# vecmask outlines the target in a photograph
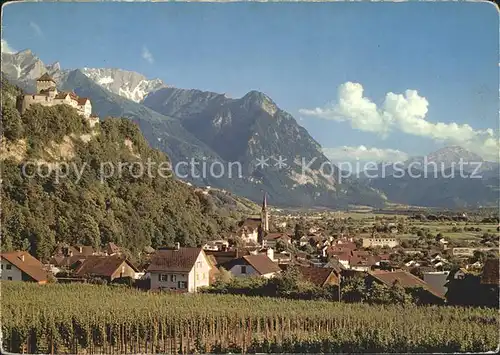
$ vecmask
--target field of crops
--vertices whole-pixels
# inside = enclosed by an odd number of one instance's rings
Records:
[[[118,287],[77,284],[69,285],[56,284],[40,285],[16,282],[2,282],[1,303],[3,346],[7,351],[34,353],[141,353],[314,352],[453,352],[461,351],[478,352],[495,350],[498,344],[498,310],[455,308],[449,307],[375,306],[317,301],[298,301],[224,295],[173,295],[149,293]]]

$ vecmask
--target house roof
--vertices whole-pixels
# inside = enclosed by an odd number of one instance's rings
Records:
[[[351,258],[352,257],[350,252],[333,252],[335,253],[331,253],[331,256],[336,259],[340,261],[340,260],[344,260],[349,261]]]
[[[363,250],[362,250],[353,250],[352,253],[353,256],[362,257],[367,257],[372,255],[367,251]]]
[[[404,288],[421,287],[427,290],[436,296],[441,298],[445,297],[443,293],[437,290],[432,288],[430,285],[411,273],[402,270],[394,271],[390,271],[374,270],[367,273],[384,284],[389,287],[393,286],[396,281]]]
[[[85,105],[88,100],[89,102],[89,99],[87,98],[80,97],[76,100],[78,101],[78,105]]]
[[[168,249],[158,250],[152,255],[151,262],[147,270],[149,272],[161,271],[180,272],[190,272],[194,265],[199,255],[203,250],[200,248],[183,247],[178,249]]]
[[[352,249],[337,245],[332,245],[326,249],[326,254],[330,256],[334,255],[347,254],[351,255],[352,251]]]
[[[225,264],[225,263],[229,262],[234,259],[238,259],[238,258],[246,255],[250,255],[250,252],[246,249],[235,249],[237,250],[221,251],[212,251],[208,250],[204,252],[208,256],[212,256],[215,260],[215,265]]]
[[[27,252],[23,251],[16,251],[14,252],[8,252],[0,254],[2,259],[6,260],[34,280],[38,282],[42,282],[47,281],[48,275],[47,271],[44,268],[42,263]]]
[[[286,233],[267,233],[264,238],[266,240],[271,240],[286,239],[290,239],[290,235],[289,237]]]
[[[50,76],[49,77],[48,73],[44,73],[42,76],[37,79],[37,81],[51,81],[55,83],[54,79]]]
[[[261,254],[255,255],[247,255],[242,258],[260,274],[262,275],[280,271],[281,270],[278,265],[271,260],[267,255]]]
[[[54,97],[57,99],[64,99],[65,97],[69,95],[71,99],[72,99],[78,102],[79,98],[74,92],[60,92]]]
[[[115,254],[120,252],[120,248],[114,243],[113,242],[109,242],[106,247],[106,250],[108,254]]]
[[[338,240],[336,245],[344,248],[348,248],[352,250],[355,250],[356,248],[356,244],[354,242],[346,241],[341,241],[341,243],[340,244]]]
[[[62,267],[72,267],[79,261],[83,262],[86,257],[85,255],[78,253],[77,254],[70,256],[67,257],[55,256],[50,260],[50,263],[54,264],[55,266]]]
[[[295,266],[301,274],[305,280],[310,282],[320,287],[324,285],[332,273],[338,278],[338,273],[335,269],[331,268],[309,267],[299,266]]]
[[[260,275],[263,275],[281,271],[280,267],[270,259],[267,255],[263,254],[258,254],[254,255],[247,255],[230,261],[222,265],[226,270],[230,270],[232,268],[236,265],[242,265],[244,264],[252,266]]]
[[[481,278],[481,284],[498,285],[499,283],[499,259],[486,259],[483,268],[483,270]]]
[[[365,257],[361,256],[352,256],[349,261],[350,266],[372,266],[376,264],[380,259],[374,256],[368,255],[370,256]]]
[[[77,247],[76,245],[76,250],[82,255],[86,256],[90,256],[94,254],[95,252],[92,246],[78,245]]]
[[[241,228],[245,228],[245,227],[253,229],[257,229],[261,224],[262,223],[261,218],[246,218],[246,219],[240,222],[239,225]]]
[[[127,262],[132,269],[136,272],[138,272],[138,269],[124,257],[116,255],[111,256],[87,256],[84,260],[75,270],[74,275],[78,277],[82,277],[90,275],[109,277],[116,272],[123,262]]]

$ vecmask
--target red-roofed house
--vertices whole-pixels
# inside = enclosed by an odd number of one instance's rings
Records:
[[[27,252],[23,251],[17,251],[13,252],[8,252],[0,254],[1,260],[1,279],[4,280],[36,282],[42,284],[47,282],[49,273],[44,268],[42,263]]]
[[[150,265],[148,266],[147,271],[150,275],[151,283],[151,289],[170,290],[175,290],[185,292],[196,292],[198,288],[209,286],[211,273],[212,263],[208,258],[202,248],[194,248],[184,247],[182,248],[177,245],[175,248],[163,249],[157,250],[152,256]]]
[[[408,272],[402,270],[394,271],[386,271],[379,270],[375,271],[368,271],[368,282],[376,282],[391,287],[396,283],[406,289],[421,287],[427,294],[427,300],[431,303],[442,303],[445,299],[444,294],[440,291],[434,288],[416,276]]]
[[[250,255],[244,256],[240,258],[232,260],[223,265],[222,266],[236,276],[261,276],[267,278],[273,277],[274,276],[281,271],[280,267],[274,262],[265,254],[258,254],[254,255]]]

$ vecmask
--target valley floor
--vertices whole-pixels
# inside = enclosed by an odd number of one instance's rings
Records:
[[[3,348],[10,352],[47,353],[146,353],[311,352],[315,353],[338,352],[481,352],[496,350],[499,342],[498,325],[499,319],[498,310],[475,308],[396,306],[376,306],[320,301],[303,301],[224,295],[192,294],[178,295],[144,292],[116,286],[102,286],[83,284],[53,284],[41,285],[16,282],[2,282],[2,322]]]

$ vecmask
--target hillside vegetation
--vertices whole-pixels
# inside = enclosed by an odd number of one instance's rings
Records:
[[[49,257],[58,242],[91,245],[97,248],[107,242],[114,242],[136,253],[149,244],[153,247],[179,242],[183,245],[198,245],[228,229],[239,216],[237,208],[221,213],[224,208],[217,199],[199,192],[172,177],[163,178],[155,167],[168,164],[168,157],[162,152],[151,149],[136,124],[127,119],[107,118],[92,130],[88,124],[72,107],[62,105],[51,107],[33,106],[21,116],[15,107],[15,96],[20,93],[19,89],[2,80],[2,114],[3,118],[2,155],[2,250],[23,249],[42,259]],[[147,166],[148,161],[152,167],[153,174],[140,174],[139,165]],[[58,165],[62,170],[58,176],[55,169]],[[119,174],[118,163],[125,166]],[[110,174],[113,168],[116,174]]]

